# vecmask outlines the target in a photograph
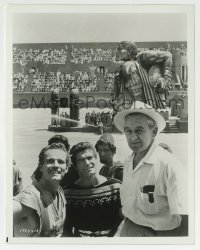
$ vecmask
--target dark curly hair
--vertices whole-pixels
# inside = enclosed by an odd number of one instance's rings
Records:
[[[95,149],[93,145],[91,143],[87,142],[81,142],[77,144],[72,147],[70,151],[72,166],[76,166],[76,155],[79,153],[89,149],[93,151],[93,154],[95,158],[97,158],[97,154]]]
[[[41,150],[39,155],[39,159],[38,166],[34,172],[33,171],[32,179],[37,181],[37,182],[41,179],[42,175],[42,172],[40,170],[40,166],[44,164],[45,160],[45,154],[48,150],[53,149],[59,149],[64,151],[65,153],[66,151],[66,164],[68,168],[70,165],[70,156],[65,147],[62,143],[53,143],[49,145]]]
[[[125,49],[126,49],[129,55],[129,59],[132,60],[136,60],[136,57],[139,51],[137,48],[136,44],[134,42],[126,41],[120,41],[122,42],[118,43],[117,50],[117,54],[120,50]]]
[[[61,135],[56,135],[52,137],[51,137],[48,142],[48,145],[51,145],[53,143],[61,143],[65,145],[67,151],[69,151],[70,147],[70,145],[67,138],[65,136]]]
[[[112,144],[108,141],[103,140],[99,139],[95,145],[95,148],[98,153],[98,146],[101,145],[108,145],[113,154],[117,153],[116,152],[116,146]]]

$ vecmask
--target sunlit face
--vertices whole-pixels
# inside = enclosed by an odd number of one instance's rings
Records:
[[[125,118],[124,131],[129,147],[136,153],[140,153],[147,149],[150,146],[154,139],[157,131],[155,127],[150,128],[148,122],[147,117],[143,115],[137,114],[139,115],[130,115]]]
[[[76,156],[76,167],[80,177],[85,178],[83,177],[88,177],[92,175],[95,175],[96,172],[97,160],[94,155],[94,153],[92,149],[86,149],[85,151],[79,152]]]
[[[106,144],[100,144],[102,145],[98,145],[98,149],[97,151],[99,155],[100,161],[102,164],[106,164],[112,161],[113,159],[113,155],[114,155],[111,149],[110,150],[110,146]]]
[[[50,149],[45,152],[44,161],[44,162],[40,167],[40,169],[42,173],[42,178],[51,182],[53,181],[57,181],[60,182],[64,176],[67,171],[67,167],[66,160],[67,153],[64,151],[60,149]]]

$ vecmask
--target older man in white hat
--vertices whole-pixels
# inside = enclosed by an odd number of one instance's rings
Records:
[[[183,169],[181,165],[174,155],[156,144],[156,135],[165,128],[165,121],[163,117],[150,106],[141,102],[135,101],[131,109],[124,110],[120,112],[115,116],[114,121],[116,127],[125,134],[129,146],[133,152],[125,162],[124,167],[123,180],[121,192],[122,211],[125,217],[125,221],[120,234],[121,237],[138,237],[169,236],[180,236],[187,235],[187,216],[183,208],[183,202],[181,192],[184,190],[180,187]]]

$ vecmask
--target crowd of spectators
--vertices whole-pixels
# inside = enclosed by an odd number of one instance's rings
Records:
[[[174,55],[187,55],[187,48],[183,45],[179,48],[173,48],[171,49],[171,53]]]
[[[77,71],[73,73],[50,72],[49,73],[43,72],[38,72],[34,74],[33,81],[31,84],[31,90],[34,92],[47,92],[51,91],[51,89],[56,87],[57,89],[58,87],[61,92],[64,91],[69,92],[71,88],[75,88],[79,89],[79,92],[93,92],[98,91],[98,82],[97,78],[95,74],[92,76],[87,72]]]
[[[50,72],[48,75],[46,72],[37,72],[33,77],[33,81],[31,83],[31,91],[34,92],[49,92],[53,87],[59,88],[59,83],[58,85],[55,75],[54,77],[54,72]]]
[[[13,63],[20,63],[21,65],[25,65],[30,62],[40,62],[44,64],[65,64],[67,59],[68,53],[66,49],[43,49],[45,50],[39,49],[18,49],[14,47],[13,50]]]
[[[187,48],[182,44],[181,43],[180,47],[171,47],[169,43],[167,47],[151,48],[138,48],[140,52],[141,51],[153,50],[156,51],[169,51],[173,54],[182,55],[187,55]]]
[[[40,62],[44,64],[65,64],[68,56],[69,58],[70,56],[70,63],[79,64],[89,63],[93,61],[110,61],[115,62],[115,57],[116,51],[110,48],[109,49],[105,49],[99,48],[95,49],[89,48],[91,49],[81,48],[75,48],[72,44],[71,50],[71,54],[69,54],[67,47],[64,49],[18,49],[15,47],[13,47],[13,63],[20,63],[21,65],[25,65],[29,62]]]
[[[93,109],[93,112],[91,113],[87,112],[85,116],[85,121],[86,125],[99,126],[101,125],[105,127],[109,127],[112,126],[113,122],[113,112],[107,111],[109,112],[98,112],[96,113]]]
[[[105,75],[105,81],[104,79],[105,87],[105,91],[108,92],[112,92],[114,87],[114,81],[115,73],[107,72]]]
[[[21,73],[13,73],[13,91],[16,92],[23,92],[26,85],[28,81],[28,75],[24,75]]]
[[[76,64],[81,64],[90,63],[93,61],[108,61],[115,62],[115,59],[116,51],[110,48],[111,49],[104,49],[100,48],[96,49],[90,48],[91,49],[81,48],[76,48],[73,46],[72,45],[72,49],[70,62]]]
[[[111,73],[103,66],[98,67],[94,66],[94,70],[90,72],[76,71],[72,73],[50,72],[35,72],[32,82],[30,83],[32,92],[48,92],[55,87],[60,89],[60,91],[68,91],[72,88],[78,88],[80,92],[94,92],[101,91],[112,92],[115,73]],[[116,51],[110,48],[106,49],[99,48],[95,49],[91,48],[77,48],[72,45],[70,49],[66,46],[62,49],[22,49],[14,47],[13,50],[13,63],[20,63],[21,65],[25,65],[29,62],[40,62],[44,64],[65,64],[68,56],[69,63],[78,64],[88,64],[94,61],[110,61],[115,62]],[[28,80],[28,76],[21,73],[15,73],[13,76],[13,91],[23,92]],[[151,48],[151,50],[157,50],[170,51],[174,56],[187,54],[187,48],[182,44],[178,47],[173,47],[167,44],[167,46],[158,48]],[[140,51],[150,50],[148,48],[139,48]]]
[[[29,62],[40,62],[44,64],[65,64],[68,57],[70,58],[70,63],[77,64],[85,64],[90,63],[94,61],[105,61],[116,62],[116,50],[111,48],[105,49],[99,48],[95,49],[91,48],[77,48],[72,45],[71,48],[71,54],[68,49],[66,45],[64,49],[20,49],[13,46],[13,63],[20,63],[21,65],[25,65]],[[165,47],[154,48],[150,48],[152,50],[171,51],[173,53],[178,53],[182,55],[187,55],[187,48],[183,44],[178,47],[170,47],[170,43]],[[148,48],[139,48],[140,51],[150,50]]]

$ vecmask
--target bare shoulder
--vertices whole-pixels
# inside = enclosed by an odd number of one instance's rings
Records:
[[[14,200],[13,203],[13,212],[14,218],[19,219],[23,218],[21,217],[26,217],[33,216],[35,213],[34,209],[33,209],[29,207],[24,205],[18,201]]]
[[[31,208],[24,205],[18,201],[13,200],[13,232],[15,237],[29,237],[38,236],[38,235],[40,232],[40,220],[39,216],[35,210]]]

